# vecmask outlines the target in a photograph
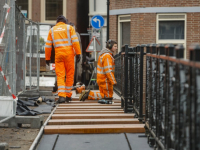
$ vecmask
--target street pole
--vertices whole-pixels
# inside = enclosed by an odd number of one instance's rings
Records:
[[[109,10],[110,0],[107,0],[107,42],[109,39]]]

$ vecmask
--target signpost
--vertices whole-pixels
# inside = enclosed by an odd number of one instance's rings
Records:
[[[91,22],[90,22],[93,28],[93,37],[86,51],[93,51],[95,55],[95,61],[97,61],[96,52],[100,50],[97,50],[97,47],[101,45],[100,44],[97,39],[99,36],[100,38],[100,30],[104,25],[105,21],[103,17],[100,15],[96,15],[91,18]]]
[[[96,29],[99,29],[103,27],[105,22],[103,17],[99,15],[96,15],[92,17],[91,22],[92,27]]]

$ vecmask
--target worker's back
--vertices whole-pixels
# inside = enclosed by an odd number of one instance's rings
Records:
[[[53,40],[53,44],[55,48],[55,53],[63,52],[64,51],[66,53],[74,53],[72,44],[71,39],[70,32],[72,31],[70,31],[72,27],[70,25],[66,25],[65,23],[60,22],[57,24],[51,29],[52,38]]]

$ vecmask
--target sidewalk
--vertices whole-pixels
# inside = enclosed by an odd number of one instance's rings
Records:
[[[140,135],[145,135],[143,134],[133,134],[129,133],[125,134],[121,133],[122,134],[63,134],[57,135],[59,134],[49,135],[43,135],[43,136],[37,149],[38,150],[49,150],[53,148],[55,146],[54,150],[66,150],[64,149],[71,150],[153,150],[153,148],[150,148],[148,144],[147,143],[147,138],[145,137],[137,137]]]

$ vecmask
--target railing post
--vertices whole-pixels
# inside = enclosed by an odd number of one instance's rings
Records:
[[[148,56],[146,56],[146,92],[145,90],[146,94],[146,100],[145,104],[146,102],[145,107],[145,121],[149,121],[149,114],[150,112],[149,113],[150,108],[149,110],[150,106],[150,101],[149,94],[150,80],[150,76],[149,78],[150,74],[150,57]],[[150,52],[150,44],[147,44],[146,49],[146,53],[149,54]]]
[[[139,75],[140,81],[140,94],[139,92],[140,96],[139,113],[139,119],[138,120],[142,122],[144,120],[143,115],[143,66],[144,62],[143,64],[144,58],[144,47],[147,45],[141,45],[140,52],[140,77]]]
[[[196,86],[196,81],[198,78],[196,76],[196,70],[195,65],[197,60],[198,63],[200,60],[199,56],[200,52],[200,46],[196,44],[190,46],[189,51],[190,49],[190,59],[191,63],[190,68],[190,80],[189,84],[190,88],[190,115],[189,119],[190,121],[190,149],[192,150],[196,150],[197,148],[197,141],[199,140],[196,135],[198,132],[198,126],[197,121],[198,123],[198,117],[199,117],[197,113],[199,111],[198,108],[198,104],[197,99],[198,101],[197,93],[195,93],[200,91],[196,90],[198,83]]]
[[[191,114],[194,120],[192,125],[194,130],[192,131],[194,131],[192,135],[193,140],[192,147],[191,149],[193,150],[200,149],[199,138],[200,140],[200,118],[199,120],[200,114],[200,95],[199,90],[200,92],[200,85],[199,87],[200,81],[200,68],[195,68],[197,67],[193,68],[193,75],[192,79],[193,79],[192,83],[194,87],[194,114]],[[195,66],[199,66],[200,64],[200,45],[199,45],[196,44],[191,47],[194,49],[194,54]]]
[[[127,107],[128,105],[128,45],[125,45],[125,51],[124,64],[124,68],[125,66],[124,71],[124,98],[125,102],[124,111],[126,114],[128,111]]]
[[[124,80],[124,76],[125,72],[124,67],[124,57],[125,59],[124,54],[121,53],[120,60],[121,58],[121,72],[122,70],[121,77],[121,108],[124,108],[124,101],[125,103],[124,96],[124,83],[123,85]],[[125,46],[123,46],[121,52],[125,52]]]
[[[182,91],[181,86],[181,80],[183,80],[179,77],[182,76],[182,72],[180,68],[180,65],[177,61],[176,68],[176,74],[175,72],[176,76],[175,75],[176,83],[175,81],[176,91],[178,91],[174,93],[176,98],[176,105],[175,120],[176,124],[175,122],[175,133],[176,137],[175,144],[175,149],[182,149],[181,146],[181,136],[180,131],[183,130],[182,126],[180,127],[181,122],[181,118],[180,120],[182,114],[181,111],[180,106],[181,108],[182,103],[180,99],[181,95],[180,97]],[[175,55],[178,62],[181,59],[183,59],[184,49],[183,45],[179,45],[175,47]]]
[[[133,71],[133,67],[132,69],[133,65],[133,59],[132,61],[133,58],[131,54],[129,57],[129,77],[130,79],[129,84],[130,82],[129,87],[129,93],[130,91],[129,95],[130,99],[129,100],[129,105],[132,105],[133,95],[132,90],[133,92],[133,75],[132,77]],[[132,52],[133,50],[133,48],[129,48],[129,52]]]

